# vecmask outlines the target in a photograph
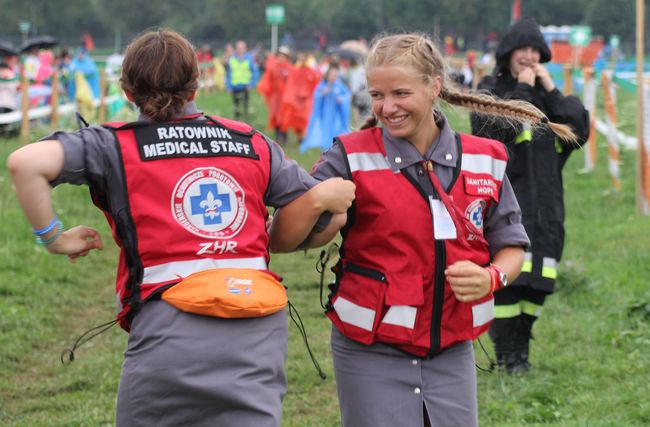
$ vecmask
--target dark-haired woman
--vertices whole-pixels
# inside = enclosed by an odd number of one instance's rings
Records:
[[[198,86],[199,72],[193,46],[179,34],[166,29],[140,35],[126,50],[121,79],[123,90],[141,111],[137,122],[93,126],[74,132],[58,132],[14,152],[7,160],[19,201],[38,238],[50,253],[65,254],[73,260],[103,246],[98,231],[81,225],[66,230],[54,212],[49,188],[62,183],[89,185],[94,202],[106,215],[120,250],[116,287],[120,325],[130,333],[117,400],[117,425],[234,425],[279,426],[281,417],[281,401],[286,389],[284,369],[287,345],[287,322],[284,309],[259,317],[222,318],[185,312],[168,303],[164,293],[197,274],[228,269],[268,272],[268,248],[281,250],[304,240],[323,212],[344,213],[354,197],[354,184],[340,179],[317,183],[293,161],[286,159],[280,147],[244,123],[203,115],[193,102]],[[284,207],[267,233],[267,206]],[[231,286],[249,294],[257,289],[237,287],[248,281],[234,280]]]
[[[495,320],[488,331],[494,344],[498,365],[508,373],[525,373],[530,369],[529,348],[533,324],[540,315],[547,296],[553,293],[558,264],[562,256],[564,241],[564,211],[562,170],[572,152],[587,141],[589,133],[589,115],[577,96],[564,96],[557,87],[544,63],[551,61],[551,52],[535,20],[528,17],[513,24],[505,34],[496,51],[496,66],[494,74],[484,77],[477,88],[502,99],[528,101],[546,114],[551,121],[570,126],[577,136],[577,141],[569,142],[558,139],[551,129],[545,126],[532,130],[524,126],[515,126],[478,114],[472,114],[472,130],[475,135],[499,140],[505,144],[510,158],[506,172],[522,210],[523,223],[531,242],[520,277],[509,287],[495,294]]]

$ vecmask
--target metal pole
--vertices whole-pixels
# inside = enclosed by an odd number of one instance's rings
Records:
[[[277,42],[278,34],[277,36],[278,25],[276,24],[272,24],[272,40],[271,51],[274,55],[275,54],[277,50]]]
[[[649,184],[646,175],[648,173],[646,164],[648,154],[645,149],[644,140],[644,104],[643,100],[644,94],[644,75],[643,77],[644,65],[644,0],[636,0],[636,54],[637,90],[637,136],[638,140],[637,155],[637,181],[636,190],[637,212],[643,215],[649,215],[648,202],[645,197],[649,189],[645,187]]]

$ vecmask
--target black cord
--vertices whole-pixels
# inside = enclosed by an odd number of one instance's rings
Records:
[[[299,330],[313,364],[317,371],[320,378],[324,380],[327,378],[325,373],[322,370],[314,355],[313,354],[309,345],[304,325],[300,316],[297,310],[293,304],[289,300],[288,304],[289,308],[289,314],[291,319]],[[296,317],[294,317],[294,312],[295,314]]]
[[[492,359],[481,341],[479,337],[477,340],[489,363],[489,367],[488,368],[484,368],[480,366],[477,364],[475,364],[476,368],[483,372],[492,373],[495,369],[497,365],[493,359],[492,361]]]
[[[60,357],[61,362],[65,367],[71,363],[75,360],[75,351],[84,344],[92,339],[97,336],[103,333],[109,329],[121,320],[123,316],[113,320],[97,326],[90,329],[86,331],[78,337],[71,348],[67,348],[63,350]]]
[[[79,126],[79,128],[85,127],[89,127],[89,124],[78,111],[75,114],[78,126]],[[84,126],[81,125],[83,124]]]
[[[324,278],[326,270],[327,265],[333,255],[337,252],[339,248],[336,243],[333,243],[326,249],[321,250],[320,255],[315,268],[320,275],[320,279],[319,286],[320,294],[319,298],[320,304],[323,309],[327,309],[323,303],[323,290]]]

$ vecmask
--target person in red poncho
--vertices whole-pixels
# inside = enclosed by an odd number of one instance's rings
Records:
[[[297,61],[286,82],[286,86],[282,97],[279,114],[280,118],[280,131],[286,133],[290,128],[295,132],[299,140],[302,140],[306,131],[313,103],[312,95],[320,80],[320,72],[313,66],[308,63],[307,55],[300,52],[297,56]]]
[[[275,138],[278,143],[285,145],[287,141],[286,131],[281,130],[280,108],[281,102],[285,89],[287,80],[293,68],[290,58],[290,52],[289,48],[281,45],[275,57],[269,57],[265,63],[265,71],[257,87],[257,89],[263,96],[267,105],[268,111],[268,129],[275,129]]]

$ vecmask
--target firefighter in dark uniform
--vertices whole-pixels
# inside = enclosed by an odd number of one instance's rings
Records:
[[[506,145],[509,156],[507,174],[521,207],[524,225],[531,242],[520,276],[508,287],[495,294],[495,320],[489,331],[494,344],[498,363],[510,373],[527,372],[531,367],[528,356],[532,325],[539,316],[547,295],[553,292],[564,241],[564,213],[562,170],[570,154],[587,141],[589,132],[589,114],[576,96],[564,96],[555,85],[548,71],[542,64],[551,60],[551,52],[533,18],[525,18],[510,26],[497,49],[495,73],[481,80],[478,88],[502,99],[528,101],[546,114],[550,121],[569,125],[577,137],[576,143],[560,140],[545,124],[532,130],[525,126],[516,126],[478,114],[471,114],[472,134],[499,140]]]

